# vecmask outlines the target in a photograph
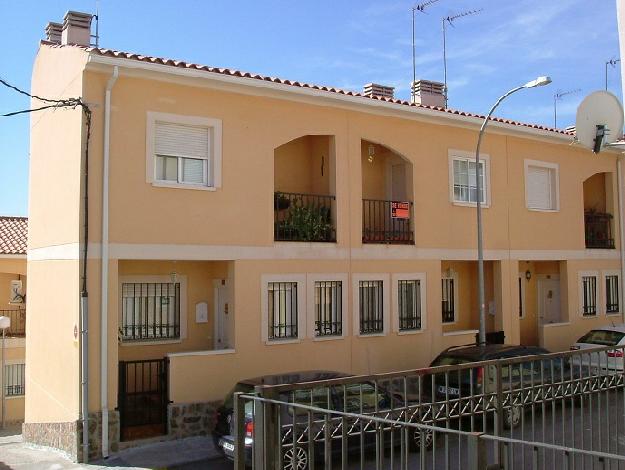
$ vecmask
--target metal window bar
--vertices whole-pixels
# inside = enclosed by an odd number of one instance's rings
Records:
[[[5,396],[10,397],[25,395],[25,364],[9,364],[5,366],[4,382],[5,386]]]
[[[583,276],[582,279],[583,301],[582,308],[582,312],[583,316],[593,316],[597,314],[596,295],[596,286],[597,278],[594,276]]]
[[[122,340],[131,341],[170,339],[176,339],[180,337],[180,283],[122,283],[122,323],[120,330]]]
[[[372,280],[370,281],[359,281],[360,320],[360,334],[373,334],[384,332],[383,315],[383,280]]]
[[[383,200],[363,199],[362,212],[362,243],[369,243],[396,244],[414,244],[414,236],[411,222],[413,218],[413,203],[409,202],[409,213],[407,218],[393,217],[393,206],[399,203],[408,201],[399,201]]]
[[[442,278],[442,323],[453,323],[455,320],[455,293],[454,278]]]
[[[297,282],[270,282],[268,285],[268,336],[269,340],[277,340],[294,338],[298,338],[298,299]]]
[[[274,240],[279,241],[335,242],[336,242],[336,227],[332,216],[335,204],[335,196],[329,195],[319,195],[299,193],[274,192]]]
[[[399,330],[404,331],[417,330],[421,329],[421,289],[420,280],[398,280],[398,298],[399,320]]]
[[[586,248],[599,249],[614,249],[615,247],[614,239],[611,233],[611,225],[613,216],[608,213],[587,212],[584,214],[585,224],[585,240]]]
[[[619,292],[619,283],[617,275],[609,275],[605,277],[606,287],[606,313],[617,313],[620,311]]]
[[[0,309],[0,316],[4,316],[9,317],[10,321],[10,326],[6,332],[6,336],[11,337],[24,337],[26,332],[26,310],[21,308],[16,309]]]
[[[342,328],[342,281],[315,281],[314,285],[315,305],[315,335],[319,337],[324,336],[341,336],[343,331]]]

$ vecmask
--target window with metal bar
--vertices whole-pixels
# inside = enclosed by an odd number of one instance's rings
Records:
[[[399,330],[404,331],[417,330],[421,329],[421,285],[420,280],[398,280],[398,301],[399,323]]]
[[[122,320],[120,328],[120,333],[122,340],[130,341],[176,339],[180,338],[180,283],[122,283]]]
[[[619,287],[619,279],[618,275],[605,275],[606,311],[607,314],[614,313],[618,313],[620,310]]]
[[[582,312],[583,316],[595,316],[597,313],[596,290],[597,278],[596,276],[582,276]]]
[[[319,337],[324,336],[342,336],[342,281],[315,281],[314,285],[315,305],[315,335]]]
[[[456,318],[455,305],[455,283],[454,278],[442,278],[442,323],[451,323],[455,322]]]
[[[371,281],[359,281],[360,328],[360,335],[384,333],[383,308],[383,280],[373,280]]]
[[[5,396],[9,397],[16,396],[23,396],[25,393],[25,364],[9,364],[5,366],[4,376],[5,392]]]
[[[277,340],[298,338],[298,301],[297,282],[268,282],[268,340]]]

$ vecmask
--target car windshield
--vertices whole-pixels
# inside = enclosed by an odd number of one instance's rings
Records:
[[[609,330],[593,330],[588,333],[578,340],[578,343],[582,343],[599,345],[606,346],[612,346],[616,345],[625,337],[625,333]]]

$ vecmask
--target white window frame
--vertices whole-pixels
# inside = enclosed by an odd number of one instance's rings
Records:
[[[555,163],[528,159],[524,159],[524,173],[525,195],[525,204],[527,209],[531,211],[542,212],[558,212],[560,209],[560,197],[559,174],[559,164]],[[538,208],[530,207],[528,201],[528,172],[530,166],[546,168],[554,171],[555,175],[555,207],[550,209]]]
[[[187,275],[176,274],[175,282],[180,283],[180,317],[179,321],[180,333],[180,337],[176,339],[158,339],[152,340],[148,339],[142,340],[124,340],[119,342],[121,346],[150,346],[162,344],[170,344],[181,343],[187,336]],[[120,276],[118,280],[118,324],[122,326],[123,318],[123,283],[173,283],[171,275],[137,275],[135,276]]]
[[[419,334],[425,331],[427,327],[427,300],[426,302],[427,290],[426,273],[397,273],[392,275],[392,290],[393,312],[392,323],[393,321],[393,331],[399,335]],[[399,319],[400,315],[399,308],[399,281],[411,281],[417,279],[420,283],[421,324],[421,328],[414,330],[406,330],[400,331],[399,324]]]
[[[306,316],[307,297],[306,290],[306,274],[263,274],[261,277],[261,311],[262,315],[261,328],[261,341],[267,345],[276,345],[298,343],[302,341],[306,336],[307,327]],[[297,338],[279,339],[269,339],[268,331],[269,323],[268,317],[269,313],[268,304],[268,291],[269,283],[276,282],[289,282],[296,283],[298,296],[297,303],[297,329],[298,331]]]
[[[440,297],[441,315],[440,320],[442,326],[457,324],[460,316],[459,307],[459,277],[457,272],[452,270],[449,274],[446,269],[445,271],[441,273],[441,299]],[[443,322],[442,315],[442,281],[445,279],[453,279],[454,283],[454,320],[451,322]]]
[[[621,282],[621,274],[619,270],[602,270],[601,281],[602,285],[601,290],[603,296],[603,300],[604,304],[607,304],[607,299],[606,278],[609,276],[616,276],[618,285],[619,308],[617,312],[607,312],[607,305],[602,306],[605,310],[605,315],[609,317],[614,316],[620,316],[623,311],[622,287]]]
[[[358,337],[365,338],[386,336],[390,329],[390,275],[387,273],[356,273],[352,275],[353,309],[353,334]],[[382,281],[382,289],[383,301],[382,305],[383,311],[383,332],[370,334],[360,334],[360,306],[359,285],[360,281]]]
[[[526,283],[528,282],[525,276],[525,272],[519,272],[518,277],[520,280],[520,296],[522,301],[521,308],[521,313],[518,319],[524,319],[526,316]]]
[[[601,279],[599,271],[580,271],[578,274],[578,299],[579,303],[578,310],[581,317],[585,319],[590,319],[599,317],[603,312],[603,300],[602,289],[600,285]],[[583,310],[583,277],[595,277],[596,281],[596,311],[595,315],[584,315]]]
[[[449,200],[454,205],[468,207],[476,207],[477,202],[460,201],[455,199],[454,188],[454,172],[453,165],[454,161],[466,161],[475,162],[475,153],[460,150],[450,149],[448,152],[449,189]],[[480,155],[480,161],[484,166],[484,176],[483,180],[485,201],[481,205],[482,208],[489,208],[491,204],[491,196],[490,159],[490,155],[482,153]]]
[[[216,118],[197,116],[192,116],[148,111],[146,126],[146,182],[156,187],[214,191],[221,187],[222,171],[222,121]],[[157,180],[155,176],[155,130],[157,121],[183,125],[207,127],[209,134],[209,141],[212,147],[208,149],[207,169],[205,174],[206,184],[192,184]],[[182,158],[178,158],[179,172]]]
[[[5,359],[5,366],[18,365],[25,365],[25,359]],[[20,395],[10,395],[12,396],[6,395],[5,398],[6,400],[25,399],[25,394]],[[4,382],[5,372],[6,371],[2,370],[2,379],[0,382],[2,383],[2,387],[6,387],[6,384]],[[24,375],[24,388],[26,389],[27,382],[26,379],[26,375]]]
[[[348,331],[349,325],[348,292],[349,291],[348,276],[346,273],[315,273],[307,275],[307,307],[308,317],[307,319],[308,337],[316,341],[327,341],[344,339]],[[342,335],[326,336],[315,336],[315,329],[316,314],[315,301],[315,283],[321,281],[339,281],[342,283],[341,290]]]

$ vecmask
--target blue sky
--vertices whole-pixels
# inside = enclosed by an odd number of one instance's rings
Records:
[[[370,81],[396,86],[396,96],[408,99],[412,74],[411,37],[411,1],[367,1],[345,0],[288,1],[156,0],[144,1],[100,0],[100,46],[179,59],[357,90]],[[553,93],[580,88],[580,92],[563,98],[558,107],[558,124],[563,127],[574,123],[576,107],[585,95],[604,86],[606,60],[619,57],[615,0],[441,0],[417,18],[417,77],[443,80],[441,18],[468,9],[484,9],[478,16],[460,19],[448,34],[449,106],[484,114],[497,97],[510,88],[541,75],[550,75],[555,82],[548,87],[524,91],[509,99],[498,111],[498,115],[531,122],[553,125]],[[67,9],[91,12],[95,11],[95,0],[0,0],[0,77],[28,90],[32,64],[47,21],[61,21]],[[27,215],[28,193],[28,117],[0,118],[0,214]],[[28,100],[6,89],[0,89],[0,114],[28,107]],[[621,97],[619,67],[609,70],[609,87]]]

